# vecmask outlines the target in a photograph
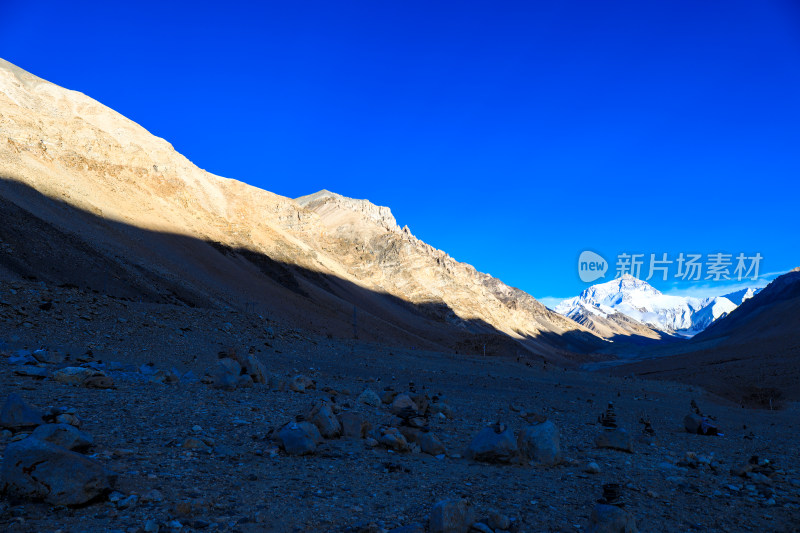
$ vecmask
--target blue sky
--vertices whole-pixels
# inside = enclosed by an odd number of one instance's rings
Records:
[[[761,273],[783,272],[799,265],[797,219],[800,166],[800,4],[793,0],[719,1],[399,2],[263,2],[255,8],[243,2],[108,2],[3,0],[0,4],[0,56],[54,83],[89,94],[164,138],[200,167],[292,198],[324,188],[391,207],[399,223],[429,243],[540,298],[573,296],[588,285],[578,279],[577,257],[584,250],[594,250],[613,263],[619,253],[697,253],[762,254]],[[674,281],[652,283],[663,291],[724,293],[732,284]]]

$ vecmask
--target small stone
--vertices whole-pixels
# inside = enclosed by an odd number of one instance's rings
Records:
[[[487,525],[481,522],[477,522],[472,524],[469,530],[470,532],[481,533],[494,533],[493,529]]]
[[[146,533],[158,533],[160,527],[158,522],[152,519],[150,519],[145,522],[143,529]]]
[[[613,505],[597,504],[592,513],[588,530],[591,533],[637,533],[638,531],[633,516],[621,508]]]
[[[380,443],[375,439],[371,437],[367,437],[364,442],[365,446],[372,448],[377,447]]]
[[[584,470],[586,473],[593,474],[598,474],[602,471],[601,470],[599,466],[596,462],[591,462],[586,465],[586,466]]]
[[[158,503],[163,501],[163,496],[161,492],[157,489],[153,489],[145,493],[141,498],[142,503]]]
[[[429,528],[431,533],[467,533],[470,527],[474,522],[472,508],[466,500],[455,500],[447,499],[436,503],[431,511],[429,523]]]
[[[181,446],[183,449],[194,450],[205,450],[209,448],[206,443],[199,439],[194,437],[187,437]]]
[[[495,510],[489,512],[488,526],[493,529],[508,530],[511,523],[510,519],[506,516]]]
[[[307,390],[315,390],[315,382],[309,378],[303,375],[297,375],[292,378],[289,386],[291,391],[298,392],[304,392]]]

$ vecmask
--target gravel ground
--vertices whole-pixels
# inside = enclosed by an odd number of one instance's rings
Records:
[[[627,379],[520,363],[512,359],[458,356],[318,337],[244,313],[125,301],[70,288],[51,288],[31,283],[0,283],[0,375],[2,397],[15,391],[31,406],[44,411],[55,406],[73,407],[96,443],[87,453],[119,474],[116,490],[124,497],[135,493],[139,502],[125,509],[106,498],[75,509],[12,498],[0,499],[0,529],[7,531],[175,531],[382,531],[414,523],[426,523],[434,503],[446,498],[466,498],[482,518],[494,510],[512,518],[518,531],[583,531],[589,527],[592,510],[604,483],[621,483],[626,510],[635,517],[640,531],[800,531],[800,405],[790,404],[780,411],[745,410],[684,384]],[[367,387],[381,395],[388,386],[400,393],[411,388],[441,397],[452,408],[453,418],[430,417],[430,428],[447,447],[447,456],[438,458],[421,453],[395,453],[381,447],[370,448],[364,439],[327,439],[312,456],[295,457],[278,449],[270,434],[323,399],[338,409],[359,411],[374,427],[397,424],[387,405],[375,407],[362,404],[356,398]],[[519,432],[533,416],[546,417],[559,426],[563,463],[552,467],[476,463],[462,457],[473,436],[487,424],[499,421]],[[232,348],[245,353],[251,349],[273,376],[273,385],[224,391],[187,378],[175,384],[152,383],[138,368],[150,362],[155,368],[203,376],[222,350]],[[19,349],[59,351],[69,357],[63,364],[41,365],[52,371],[60,366],[116,362],[121,369],[107,372],[117,388],[91,389],[15,375],[22,365],[11,363]],[[615,404],[618,425],[634,434],[634,453],[595,448],[594,437],[603,431],[597,420],[609,401]],[[711,437],[687,434],[682,425],[693,398],[706,413],[714,416],[724,436]],[[771,461],[769,479],[759,482],[730,473],[754,456]],[[316,391],[277,390],[276,384],[301,373],[316,381]],[[641,432],[640,418],[650,419],[656,437],[650,442]],[[190,436],[204,443],[198,448],[182,447]],[[5,433],[0,448],[20,437]],[[599,473],[587,473],[588,463],[597,463]]]

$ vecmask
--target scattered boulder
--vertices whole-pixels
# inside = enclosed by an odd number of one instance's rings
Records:
[[[345,411],[339,414],[339,419],[342,429],[341,434],[346,438],[364,438],[369,430],[370,426],[369,422],[366,421],[362,415],[353,411]]]
[[[590,524],[588,531],[592,533],[637,533],[638,531],[634,519],[631,514],[618,506],[602,504],[597,504],[594,508],[590,520]]]
[[[619,428],[611,430],[604,430],[596,437],[595,442],[596,447],[600,448],[613,449],[633,453],[633,438],[625,429]]]
[[[366,405],[377,407],[381,405],[381,400],[377,393],[371,389],[367,388],[358,396],[357,401]]]
[[[116,482],[116,475],[102,466],[99,462],[52,443],[29,437],[8,445],[0,469],[0,489],[10,495],[43,500],[54,505],[79,505],[84,504],[110,491]]]
[[[64,356],[62,353],[55,351],[41,350],[37,350],[32,353],[32,355],[38,362],[48,364],[58,364],[64,362]]]
[[[50,376],[50,372],[47,368],[35,366],[26,365],[19,368],[13,369],[13,374],[16,375],[26,377],[31,377],[37,379],[44,379]]]
[[[466,452],[467,457],[477,461],[493,463],[510,463],[518,459],[519,452],[516,440],[512,431],[501,424],[496,424],[493,426],[485,427],[473,438]]]
[[[207,450],[209,447],[204,441],[198,438],[194,437],[187,437],[184,441],[180,447],[187,450]]]
[[[114,384],[113,379],[101,372],[94,372],[93,376],[90,376],[83,381],[82,385],[87,388],[104,389],[109,389],[114,388]]]
[[[252,354],[245,357],[242,362],[242,365],[247,373],[252,379],[253,383],[264,384],[268,383],[269,374],[266,365],[259,360]]]
[[[424,453],[435,456],[446,453],[446,449],[442,442],[436,437],[434,433],[427,431],[419,432],[416,442],[419,446],[421,451]]]
[[[247,374],[241,374],[238,378],[236,386],[240,388],[250,388],[254,386],[254,382],[251,376]]]
[[[418,406],[411,398],[408,394],[403,393],[396,396],[391,404],[390,410],[393,414],[398,415],[402,413],[411,411],[416,412],[418,411]]]
[[[302,375],[295,375],[292,379],[289,385],[290,389],[295,392],[304,392],[307,390],[315,390],[316,386],[315,382],[311,379],[306,376]]]
[[[706,435],[718,435],[719,433],[718,427],[708,418],[698,414],[690,413],[684,419],[684,426],[687,432],[695,434]]]
[[[212,369],[208,373],[204,381],[210,383],[215,389],[231,390],[235,389],[239,384],[239,378],[241,374],[241,367],[238,362],[231,358],[223,358],[218,360]]]
[[[429,522],[429,529],[431,533],[467,533],[474,521],[474,513],[472,508],[466,500],[458,500],[446,499],[435,504],[431,512]]]
[[[324,402],[320,402],[314,406],[310,412],[304,418],[312,423],[318,428],[321,435],[325,438],[336,438],[340,436],[342,432],[342,427],[339,421],[328,404]]]
[[[67,384],[76,385],[82,385],[85,380],[95,375],[96,371],[90,368],[82,367],[65,367],[54,372],[52,377],[54,381]]]
[[[589,462],[584,469],[584,472],[591,474],[599,474],[601,471],[600,466],[595,462]]]
[[[494,530],[502,530],[504,531],[509,529],[511,525],[511,521],[509,517],[495,510],[490,511],[488,519],[488,526]]]
[[[452,410],[448,404],[440,401],[436,401],[430,403],[428,407],[428,412],[434,415],[438,414],[442,414],[449,419],[453,419],[453,414]]]
[[[409,443],[400,431],[397,428],[392,427],[388,428],[383,428],[381,431],[381,435],[378,442],[388,448],[398,452],[404,452],[409,451]]]
[[[313,454],[316,450],[317,443],[323,441],[316,426],[307,422],[293,422],[284,426],[278,433],[278,439],[283,449],[290,455],[304,455]]]
[[[559,430],[552,421],[545,421],[543,423],[527,426],[520,432],[517,442],[520,452],[525,458],[542,465],[555,465],[561,462],[560,439]]]
[[[43,414],[27,405],[17,393],[10,393],[0,410],[0,427],[6,428],[12,430],[18,430],[28,428],[32,428],[43,424]]]
[[[381,400],[383,404],[391,404],[396,396],[398,395],[398,392],[390,388],[386,388],[381,395]]]
[[[55,424],[47,424],[41,425],[34,430],[30,437],[49,442],[58,446],[71,450],[79,450],[87,448],[93,444],[93,440],[92,436],[85,432],[81,431],[72,425],[59,423]]]

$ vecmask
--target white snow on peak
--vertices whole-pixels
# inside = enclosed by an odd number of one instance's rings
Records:
[[[665,295],[643,280],[626,274],[619,278],[587,288],[577,297],[565,300],[556,306],[555,311],[565,316],[573,318],[582,313],[587,312],[605,317],[614,313],[620,313],[656,329],[672,334],[687,336],[693,336],[707,327],[714,321],[730,313],[738,306],[726,297],[699,298]]]

